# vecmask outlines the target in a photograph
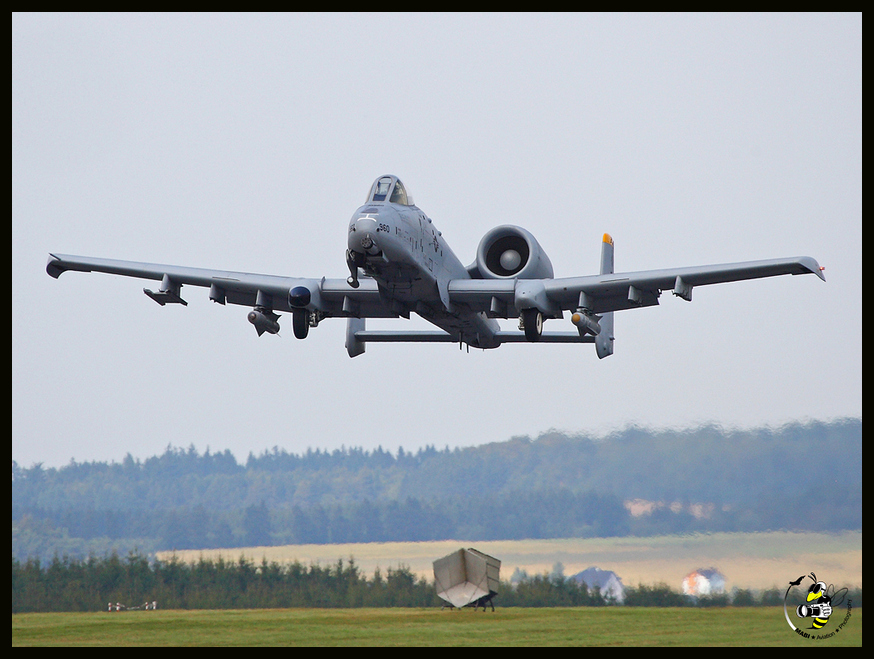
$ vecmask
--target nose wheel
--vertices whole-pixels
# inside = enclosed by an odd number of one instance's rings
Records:
[[[353,288],[358,288],[360,284],[358,280],[358,268],[363,266],[365,262],[365,254],[346,249],[346,262],[350,272],[350,277],[347,278],[347,283]]]

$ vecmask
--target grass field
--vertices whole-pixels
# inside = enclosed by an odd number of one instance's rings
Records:
[[[799,637],[786,625],[782,607],[748,608],[607,608],[499,609],[495,613],[469,610],[411,609],[341,609],[150,611],[119,613],[81,613],[17,614],[12,616],[12,646],[335,646],[581,646],[797,646],[801,647],[862,646],[862,609],[854,609],[842,630],[829,639],[816,641]]]
[[[377,566],[383,569],[405,565],[417,574],[433,580],[432,561],[462,547],[474,547],[501,560],[501,579],[509,579],[517,566],[532,575],[550,571],[556,562],[562,562],[567,576],[593,566],[616,572],[626,586],[664,582],[678,591],[684,576],[696,568],[716,567],[726,576],[726,589],[739,588],[760,590],[783,584],[813,570],[831,583],[849,587],[862,585],[862,532],[847,532],[834,534],[771,532],[767,533],[722,533],[675,536],[504,541],[470,541],[458,540],[411,543],[371,543],[336,545],[297,545],[219,550],[177,551],[176,556],[185,561],[196,561],[201,557],[215,559],[220,555],[235,561],[241,554],[260,564],[262,558],[282,564],[298,561],[305,565],[314,564],[328,565],[352,557],[365,574],[371,575]],[[168,559],[172,552],[161,552],[159,558]]]

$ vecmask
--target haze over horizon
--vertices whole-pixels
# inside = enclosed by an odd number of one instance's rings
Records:
[[[230,451],[238,465],[245,465],[250,455],[257,457],[277,451],[299,456],[318,451],[331,454],[337,451],[348,453],[360,450],[367,455],[379,450],[386,451],[396,458],[401,450],[405,454],[415,454],[431,448],[439,452],[447,449],[460,450],[493,444],[507,443],[519,440],[533,442],[558,435],[572,439],[586,439],[598,442],[609,441],[630,431],[637,431],[652,435],[671,434],[693,434],[698,431],[714,428],[726,434],[749,432],[765,428],[776,433],[783,429],[794,425],[807,426],[814,424],[827,424],[845,421],[862,421],[861,417],[842,417],[831,419],[808,419],[775,424],[764,424],[752,426],[729,425],[713,423],[702,423],[694,426],[680,427],[655,427],[633,424],[592,433],[551,428],[534,435],[517,434],[490,442],[473,442],[469,444],[431,443],[410,448],[402,445],[391,451],[381,445],[366,447],[352,444],[329,448],[314,445],[299,449],[289,450],[277,443],[257,449],[253,447],[244,456],[228,449],[218,449],[208,444],[200,449],[192,443],[186,444],[167,444],[164,448],[149,455],[140,455],[130,452],[118,459],[112,458],[104,460],[77,460],[73,458],[63,464],[40,461],[30,464],[16,464],[20,467],[29,469],[39,464],[45,469],[66,467],[74,463],[103,462],[109,464],[120,464],[129,457],[141,463],[151,458],[158,458],[169,450],[187,452],[193,448],[199,456]]]

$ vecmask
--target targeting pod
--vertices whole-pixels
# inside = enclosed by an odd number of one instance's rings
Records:
[[[577,327],[581,334],[589,333],[595,336],[599,335],[601,331],[601,327],[599,323],[602,317],[591,314],[588,314],[582,311],[575,311],[571,317],[571,322]]]

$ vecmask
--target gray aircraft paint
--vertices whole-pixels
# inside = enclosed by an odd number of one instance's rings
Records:
[[[363,353],[367,342],[440,342],[466,344],[477,348],[495,348],[506,342],[594,343],[599,359],[613,353],[613,311],[657,305],[662,291],[668,290],[681,299],[691,301],[693,287],[789,274],[814,274],[825,280],[817,260],[807,256],[623,273],[613,273],[613,237],[603,234],[600,272],[596,275],[554,278],[551,262],[532,234],[520,227],[502,224],[486,233],[479,245],[476,262],[464,267],[429,217],[416,206],[398,178],[387,174],[375,180],[365,204],[354,212],[348,226],[347,255],[349,279],[299,278],[56,254],[51,253],[45,270],[55,279],[66,271],[98,272],[161,281],[158,291],[142,290],[159,304],[186,304],[181,292],[184,285],[208,288],[211,301],[253,307],[247,317],[259,333],[279,333],[279,312],[291,312],[295,337],[303,338],[325,318],[347,317],[346,348],[351,358]],[[366,330],[365,318],[409,318],[414,312],[439,328],[431,331]],[[572,311],[573,332],[541,332],[544,320],[564,318],[564,311]],[[524,331],[502,331],[496,318],[518,318]]]

